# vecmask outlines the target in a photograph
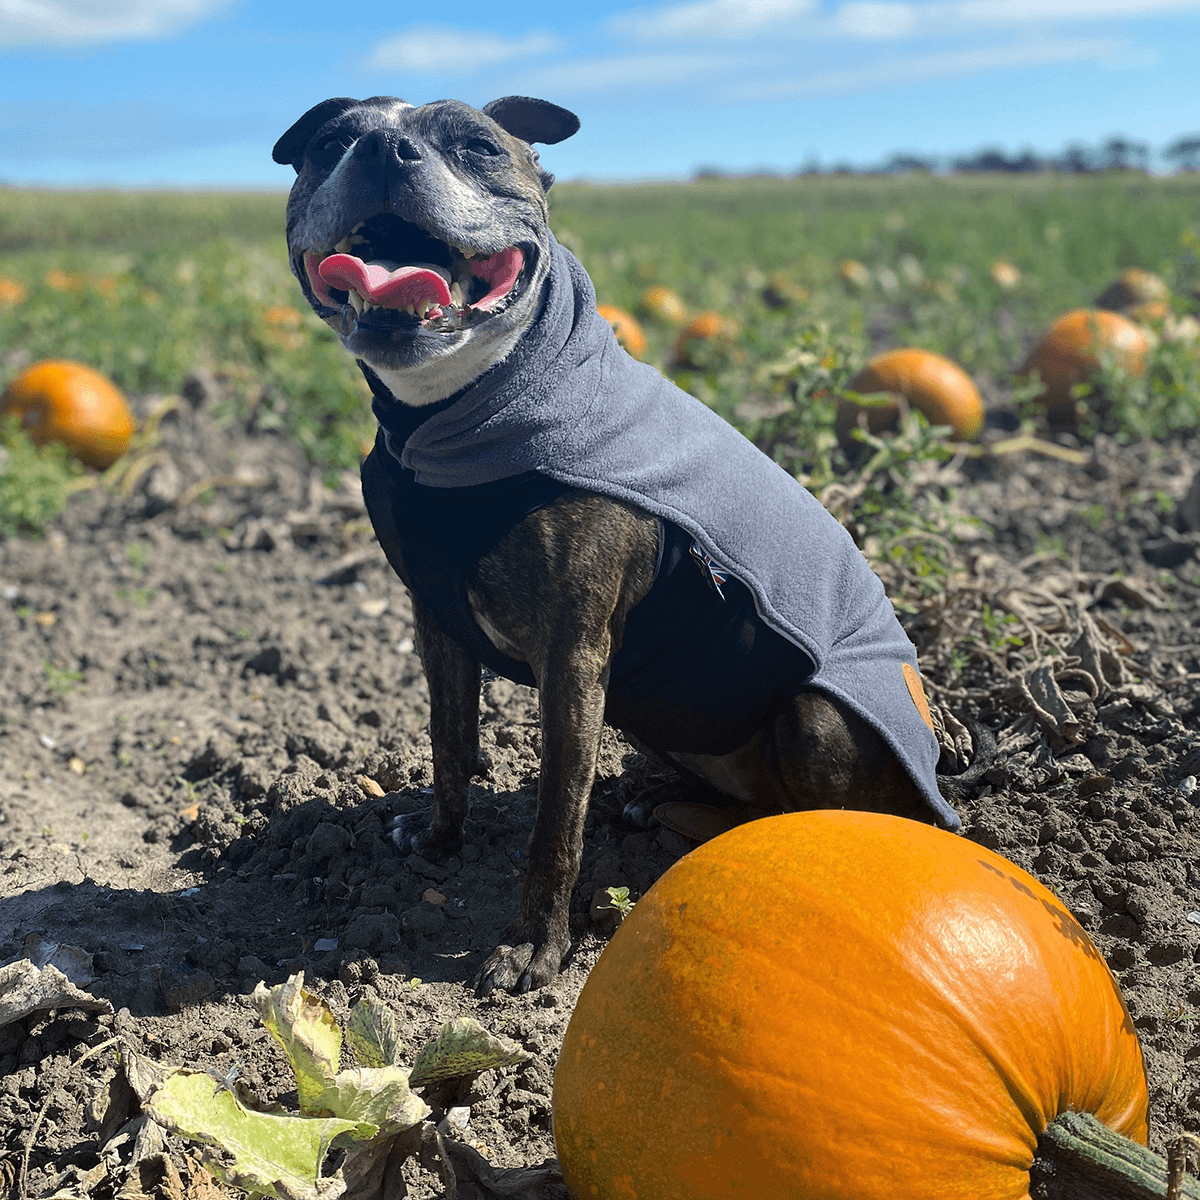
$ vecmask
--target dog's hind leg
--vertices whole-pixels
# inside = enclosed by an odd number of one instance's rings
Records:
[[[936,817],[890,747],[873,727],[851,710],[820,691],[803,691],[781,703],[775,714],[748,742],[729,754],[718,756],[674,754],[671,761],[728,794],[758,807],[778,812],[826,808],[843,808],[884,812],[930,822]]]

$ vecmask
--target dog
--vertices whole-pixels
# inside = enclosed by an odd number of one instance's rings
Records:
[[[470,779],[477,768],[481,667],[539,688],[542,766],[524,884],[511,934],[486,960],[475,983],[479,994],[540,988],[556,977],[570,948],[569,915],[602,725],[607,721],[694,778],[730,796],[773,811],[845,807],[883,811],[956,828],[959,820],[934,778],[938,749],[911,647],[873,573],[840,525],[797,483],[704,406],[617,347],[580,264],[552,238],[546,195],[553,181],[533,146],[561,142],[580,128],[575,114],[543,100],[508,96],[477,109],[453,99],[415,106],[392,97],[328,99],[304,114],[276,143],[273,159],[297,170],[287,208],[288,254],[305,297],[357,361],[372,389],[380,436],[363,466],[364,497],[380,544],[412,595],[417,644],[429,685],[435,799],[430,813],[397,833],[399,845],[433,859],[461,848]]]

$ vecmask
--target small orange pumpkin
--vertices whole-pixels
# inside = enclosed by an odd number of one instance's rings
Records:
[[[639,322],[625,310],[609,304],[597,304],[597,311],[611,326],[618,341],[633,358],[641,359],[645,353],[647,345],[646,336]]]
[[[660,284],[649,287],[643,291],[639,300],[638,311],[644,317],[670,325],[681,325],[687,318],[687,307],[679,295],[669,287]]]
[[[1076,384],[1090,382],[1101,367],[1101,355],[1108,355],[1131,376],[1141,376],[1151,344],[1147,333],[1131,320],[1117,313],[1101,309],[1079,309],[1069,312],[1056,320],[1033,348],[1020,370],[1020,374],[1038,373],[1046,389],[1039,402],[1048,409],[1061,409],[1073,403],[1071,390]]]
[[[25,432],[36,445],[59,441],[88,466],[103,470],[123,454],[136,427],[124,398],[108,379],[82,364],[66,360],[44,360],[25,369],[13,380],[0,400],[0,415],[16,415]]]
[[[840,262],[838,266],[838,274],[843,281],[852,288],[858,290],[866,290],[871,285],[872,279],[870,271],[864,264],[856,260],[848,259]]]
[[[771,309],[781,309],[800,306],[810,301],[811,296],[807,289],[785,274],[781,272],[772,275],[767,281],[761,292],[762,301]]]
[[[676,362],[683,367],[698,369],[706,365],[708,354],[701,352],[702,347],[719,350],[727,347],[737,335],[738,325],[734,320],[719,312],[708,310],[698,314],[686,325],[677,338],[674,349]]]
[[[1170,291],[1165,281],[1155,273],[1138,267],[1131,267],[1126,269],[1101,292],[1094,302],[1097,308],[1118,312],[1136,321],[1162,321],[1170,311]]]
[[[970,377],[951,360],[929,351],[915,348],[903,348],[886,352],[875,357],[848,382],[847,389],[864,395],[884,392],[898,394],[935,424],[951,426],[957,438],[968,439],[975,437],[981,428],[984,414],[982,400]],[[894,427],[898,416],[898,406],[864,407],[845,400],[839,406],[836,422],[837,437],[844,446],[852,444],[850,433],[864,411],[868,428],[873,434]]]
[[[0,305],[6,306],[17,305],[23,302],[26,296],[26,288],[18,281],[8,277],[0,276]]]
[[[1138,1038],[1106,961],[1059,899],[1014,864],[975,843],[916,822],[881,814],[828,810],[758,819],[717,837],[678,861],[635,906],[592,969],[569,1024],[553,1082],[554,1133],[564,1182],[578,1200],[728,1200],[733,1196],[873,1200],[936,1196],[948,1200],[1028,1200],[1031,1165],[1044,1127],[1063,1112],[1091,1113],[1109,1128],[1144,1144],[1147,1136],[1147,1086]]]
[[[998,288],[1008,291],[1013,290],[1020,285],[1022,277],[1020,270],[1015,264],[1005,260],[998,260],[989,266],[989,275]]]

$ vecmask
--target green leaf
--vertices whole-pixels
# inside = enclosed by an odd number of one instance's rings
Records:
[[[354,1121],[361,1127],[370,1126],[377,1131],[371,1136],[390,1135],[404,1131],[424,1119],[431,1111],[428,1105],[410,1090],[408,1072],[395,1065],[381,1068],[356,1067],[339,1073],[321,1097],[321,1106],[342,1119]]]
[[[375,1126],[344,1118],[296,1116],[250,1110],[208,1073],[177,1067],[143,1101],[143,1108],[156,1123],[177,1134],[219,1148],[220,1155],[206,1156],[210,1167],[221,1179],[250,1193],[285,1200],[334,1200],[346,1189],[340,1173],[324,1177],[322,1167],[326,1154],[336,1141],[366,1140],[375,1135]]]
[[[321,1097],[333,1080],[339,1067],[342,1035],[332,1012],[324,1001],[303,989],[303,972],[268,990],[261,981],[251,997],[258,1006],[262,1023],[281,1045],[287,1055],[295,1075],[301,1112],[309,1116],[327,1111],[322,1105]]]
[[[364,997],[352,1008],[346,1030],[346,1038],[357,1060],[364,1066],[375,1068],[397,1065],[403,1048],[398,1033],[395,1015],[389,1008],[375,1000]]]
[[[514,1041],[488,1033],[473,1018],[455,1018],[444,1024],[436,1037],[427,1043],[418,1054],[408,1082],[411,1087],[418,1087],[444,1080],[465,1076],[527,1060],[532,1057]]]

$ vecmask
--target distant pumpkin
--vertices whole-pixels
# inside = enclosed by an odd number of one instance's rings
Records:
[[[0,306],[18,305],[23,302],[26,296],[26,289],[20,282],[11,278],[0,276]]]
[[[123,395],[108,379],[86,366],[68,360],[44,360],[27,368],[14,379],[0,400],[0,416],[15,415],[29,439],[39,446],[52,442],[59,442],[88,466],[105,469],[124,453],[135,430],[135,425]]]
[[[769,278],[761,293],[762,301],[773,310],[801,306],[811,299],[809,291],[783,273],[776,273]]]
[[[1132,267],[1125,270],[1100,293],[1095,302],[1097,308],[1118,312],[1134,321],[1162,321],[1170,312],[1170,291],[1165,281],[1155,273],[1138,267]]]
[[[998,260],[989,266],[989,274],[995,285],[1003,290],[1009,291],[1014,289],[1020,285],[1022,277],[1020,270],[1016,265],[1005,260]]]
[[[865,290],[871,285],[871,273],[865,265],[857,260],[847,259],[838,264],[838,273],[841,279],[853,288],[860,290]]]
[[[638,311],[643,317],[670,325],[681,325],[687,318],[687,307],[679,295],[669,287],[660,284],[645,288],[639,300]]]
[[[675,344],[675,360],[681,366],[697,370],[706,365],[706,355],[703,348],[722,349],[728,346],[737,335],[738,325],[733,319],[721,313],[712,310],[698,313],[680,333]]]
[[[597,311],[611,326],[618,341],[632,357],[640,359],[644,356],[647,345],[646,336],[640,324],[631,314],[615,306],[606,304],[597,304]]]
[[[969,439],[977,435],[982,425],[984,413],[981,397],[970,377],[956,364],[941,355],[917,348],[901,348],[876,356],[848,382],[846,389],[860,394],[885,393],[902,396],[911,406],[924,414],[933,424],[950,426],[958,438]],[[868,428],[873,434],[895,427],[898,416],[898,404],[864,407],[845,399],[839,406],[836,422],[838,441],[845,446],[853,444],[851,432],[864,412]]]
[[[1074,401],[1070,391],[1075,385],[1090,382],[1101,368],[1101,357],[1108,356],[1130,375],[1137,377],[1143,373],[1151,343],[1148,333],[1124,315],[1102,309],[1077,309],[1063,315],[1054,322],[1031,351],[1020,370],[1020,374],[1038,373],[1046,389],[1039,402],[1049,410],[1058,410],[1060,417]]]

